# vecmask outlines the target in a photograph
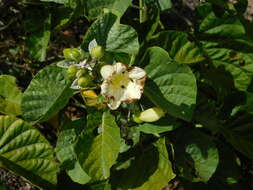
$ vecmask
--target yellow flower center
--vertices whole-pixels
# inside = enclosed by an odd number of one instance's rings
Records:
[[[115,90],[125,89],[130,81],[129,76],[128,78],[128,74],[124,73],[120,74],[117,74],[112,76],[111,82],[112,86],[114,89]]]

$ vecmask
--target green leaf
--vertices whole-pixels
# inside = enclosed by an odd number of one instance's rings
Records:
[[[120,150],[120,132],[119,128],[114,120],[114,116],[108,112],[104,112],[102,118],[102,122],[100,127],[101,133],[95,137],[88,134],[84,135],[82,139],[81,137],[77,146],[77,152],[79,155],[79,160],[80,158],[81,165],[88,174],[92,179],[92,181],[100,181],[106,179],[110,176],[110,169],[114,163],[115,163]]]
[[[251,82],[251,78],[248,74],[247,70],[245,70],[242,66],[231,63],[224,62],[218,61],[213,61],[213,63],[217,68],[220,67],[224,67],[224,70],[228,72],[232,75],[234,81],[234,85],[237,89],[242,91],[246,91]]]
[[[14,115],[21,115],[21,104],[22,92],[17,88],[16,83],[16,78],[12,76],[8,75],[0,75],[0,112],[5,114]]]
[[[145,86],[144,93],[154,104],[160,107],[168,113],[175,117],[180,118],[186,120],[191,120],[195,105],[196,101],[197,89],[196,81],[195,77],[190,68],[186,65],[175,63],[177,62],[170,61],[168,56],[166,57],[163,49],[159,48],[156,48],[151,51],[154,53],[149,53],[148,56],[150,55],[149,60],[149,64],[145,68],[146,72],[148,73],[148,77],[153,80],[148,80]],[[160,61],[163,59],[165,61]]]
[[[46,60],[46,58],[47,48],[50,40],[51,30],[50,32],[51,22],[51,15],[47,9],[35,9],[33,10],[29,9],[26,11],[28,15],[27,16],[28,19],[25,21],[26,25],[25,27],[26,31],[31,33],[27,39],[26,40],[26,44],[29,51],[33,59],[34,59],[41,62]]]
[[[172,7],[172,3],[171,0],[158,0],[158,1],[161,11],[164,11],[171,8]]]
[[[47,189],[53,189],[57,181],[57,176],[58,168],[54,159],[54,153],[53,148],[43,136],[34,128],[29,124],[20,119],[10,116],[0,116],[0,167],[3,167],[23,176],[34,184],[40,187]]]
[[[171,58],[172,58],[179,63],[189,64],[203,61],[205,59],[204,55],[202,51],[193,40],[190,41],[187,33],[176,31],[165,31],[160,33],[150,41],[152,45],[157,45],[167,50]]]
[[[61,163],[61,168],[65,169],[67,173],[73,181],[82,184],[86,184],[90,179],[90,178],[82,168],[80,164],[74,149],[77,141],[80,134],[83,130],[84,129],[85,121],[82,119],[78,119],[74,121],[70,121],[63,126],[58,137],[56,149],[56,155],[58,159]]]
[[[246,111],[250,114],[253,114],[253,93],[249,92],[245,92],[246,97],[246,101],[245,105],[242,106],[242,109]]]
[[[222,132],[225,137],[227,141],[231,143],[235,149],[242,153],[246,156],[251,159],[253,159],[253,154],[252,149],[253,151],[253,146],[252,125],[253,119],[252,115],[246,114],[245,115],[238,117],[238,114],[237,117],[236,116],[235,120],[231,120],[231,121],[227,123],[226,127],[223,128]]]
[[[111,190],[111,185],[107,182],[109,181],[104,181],[106,182],[102,182],[97,184],[90,185],[90,189],[93,190]]]
[[[142,60],[137,60],[136,63],[138,66],[143,67],[147,66],[149,64],[154,65],[152,64],[160,63],[162,65],[166,64],[167,62],[171,61],[171,57],[170,59],[168,52],[163,49],[159,47],[151,47],[147,49],[144,55],[141,59]]]
[[[118,189],[149,190],[161,189],[171,180],[175,177],[175,174],[173,173],[172,166],[168,157],[168,153],[166,147],[164,138],[162,138],[142,152],[139,153],[131,163],[131,164],[128,168],[117,171],[113,177],[112,181],[117,188]]]
[[[131,26],[120,24],[118,20],[117,16],[111,13],[107,13],[102,16],[95,21],[88,30],[86,34],[85,35],[84,40],[82,44],[82,48],[86,50],[88,50],[88,46],[90,42],[94,39],[97,41],[98,45],[105,47],[106,51],[112,52],[114,53],[118,53],[137,54],[139,49],[138,36],[136,32]]]
[[[243,26],[238,18],[239,17],[231,16],[231,14],[225,13],[222,17],[218,17],[213,13],[215,12],[210,12],[202,21],[199,27],[199,31],[209,36],[217,37],[217,36],[221,37],[230,38],[237,38],[244,37],[245,35],[245,31]]]
[[[152,134],[161,133],[174,130],[175,129],[178,127],[178,124],[170,118],[166,117],[164,118],[159,120],[159,121],[152,123],[147,123],[141,124],[135,128],[137,129],[135,130],[148,134]]]
[[[133,2],[130,0],[102,0],[104,1],[98,0],[87,0],[87,2],[88,16],[91,18],[95,18],[99,16],[104,9],[115,10],[117,15],[118,15],[120,18],[131,4]]]
[[[21,105],[22,109],[23,116],[26,120],[39,122],[47,120],[55,114],[67,104],[69,99],[73,95],[73,91],[70,89],[71,81],[69,81],[65,70],[56,66],[48,66],[38,72],[32,80],[25,92],[24,92]]]
[[[195,129],[184,128],[178,130],[175,134],[171,135],[170,139],[174,145],[175,155],[176,166],[179,167],[179,171],[181,171],[181,176],[191,181],[198,181],[207,182],[212,176],[216,170],[219,162],[219,156],[218,151],[215,145],[210,137],[203,133]]]

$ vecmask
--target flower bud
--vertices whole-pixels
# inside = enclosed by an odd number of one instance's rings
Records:
[[[86,69],[81,69],[76,72],[76,77],[79,78],[88,74],[88,70]]]
[[[91,52],[91,56],[99,60],[100,59],[104,56],[104,48],[101,46],[98,45],[96,46],[93,48],[92,48]]]
[[[157,121],[162,117],[166,114],[165,113],[161,108],[157,107],[153,107],[153,108],[148,109],[140,113],[140,115],[138,117],[139,120],[146,122],[153,122]]]
[[[98,99],[99,99],[99,97],[94,90],[85,90],[87,91],[83,91],[81,94],[83,98],[86,105],[89,106],[94,106],[98,108],[99,109],[106,106],[105,105],[105,104],[100,103]]]
[[[82,87],[86,87],[91,84],[92,80],[91,76],[89,75],[84,76],[86,77],[82,77],[78,79],[78,86]]]
[[[63,50],[63,54],[65,59],[71,60],[78,61],[82,60],[84,56],[84,54],[83,50],[76,48],[67,48]]]
[[[140,124],[140,123],[144,122],[143,121],[139,119],[138,115],[133,114],[132,117],[133,121]]]
[[[78,70],[78,68],[76,66],[72,65],[70,66],[69,66],[67,70],[67,74],[69,78],[74,78]]]
[[[105,79],[106,79],[113,74],[114,70],[112,65],[105,65],[101,68],[100,72],[101,76]]]

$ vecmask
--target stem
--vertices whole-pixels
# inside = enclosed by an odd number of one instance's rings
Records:
[[[139,19],[140,23],[143,23],[145,19],[144,16],[144,7],[143,0],[139,0],[139,9],[140,7],[139,12]]]

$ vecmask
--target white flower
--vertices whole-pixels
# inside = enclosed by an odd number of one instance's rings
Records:
[[[128,67],[125,65],[121,63],[117,63],[113,65],[106,65],[101,68],[101,74],[104,79],[104,80],[101,86],[101,94],[106,98],[109,108],[113,110],[117,109],[120,106],[121,102],[127,101],[128,102],[132,102],[141,98],[142,92],[143,94],[144,85],[146,77],[146,72],[142,69],[138,67]]]

